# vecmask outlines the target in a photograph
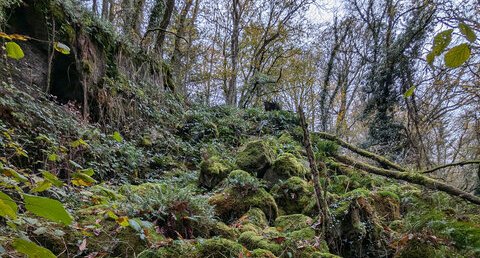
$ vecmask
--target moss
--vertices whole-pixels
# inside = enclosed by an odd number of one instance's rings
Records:
[[[370,191],[368,189],[364,188],[359,188],[354,190],[353,190],[344,194],[344,195],[340,196],[340,200],[335,201],[335,202],[331,207],[332,214],[333,216],[338,218],[344,216],[347,212],[352,200],[358,197],[366,197],[370,195]]]
[[[398,201],[400,201],[400,200],[399,196],[395,193],[390,191],[384,190],[379,191],[375,192],[382,197],[389,197]]]
[[[261,209],[265,214],[269,221],[273,221],[277,217],[278,209],[274,199],[270,194],[263,189],[259,189],[254,191],[242,192],[234,188],[227,188],[221,193],[216,194],[209,199],[209,203],[215,206],[215,213],[221,218],[226,221],[232,221],[238,218],[247,212],[250,208],[255,207]]]
[[[447,257],[440,251],[436,250],[435,246],[431,242],[427,242],[422,239],[417,238],[413,238],[408,241],[404,247],[397,253],[396,257],[403,258],[436,258]]]
[[[311,204],[314,196],[313,186],[306,181],[298,177],[292,177],[287,180],[276,185],[270,191],[274,197],[277,203],[282,209],[286,214],[290,214],[305,213],[310,215],[310,211],[315,207],[311,207],[310,202]]]
[[[317,251],[312,253],[307,256],[304,257],[308,258],[341,258],[341,257],[330,253],[320,252]]]
[[[222,222],[216,222],[210,230],[210,235],[215,236],[217,236],[229,239],[236,239],[239,235],[240,234],[238,229],[231,227]]]
[[[236,221],[235,220],[234,224],[239,225],[253,224],[254,225],[261,229],[268,227],[268,221],[265,214],[261,209],[257,208],[251,208],[250,210]]]
[[[208,189],[212,189],[219,183],[228,176],[228,174],[231,170],[228,164],[216,156],[204,160],[200,163],[200,167],[199,184],[204,187]]]
[[[253,175],[261,178],[267,170],[272,164],[274,157],[274,153],[270,146],[264,141],[260,140],[256,140],[250,142],[245,145],[237,155],[236,159],[236,163],[239,168],[248,172]]]
[[[310,227],[313,223],[313,219],[309,217],[302,214],[291,214],[293,215],[279,216],[275,221],[275,226],[279,231],[283,231],[288,232],[298,230],[304,228]]]
[[[241,234],[238,240],[238,242],[244,245],[247,249],[251,250],[259,248],[271,251],[272,253],[279,254],[281,250],[281,246],[280,245],[270,241],[254,232],[250,231],[248,231]]]
[[[399,197],[395,194],[391,192],[387,191],[379,191],[381,192],[376,192],[371,195],[372,203],[374,206],[377,213],[382,220],[388,222],[400,219],[401,218],[400,209],[400,204]]]
[[[271,251],[263,249],[257,249],[259,248],[255,249],[251,252],[250,257],[255,258],[275,258],[278,257],[274,255]]]
[[[289,178],[294,176],[301,177],[305,175],[306,171],[305,167],[299,162],[295,156],[289,153],[285,153],[287,154],[283,154],[275,161],[270,169],[268,169],[263,178],[268,182],[269,186],[272,186],[281,181],[287,180]]]
[[[299,230],[293,231],[287,235],[290,238],[295,241],[308,240],[313,240],[315,237],[315,232],[312,228],[308,227],[309,228],[304,228]]]
[[[222,238],[212,238],[199,243],[198,250],[198,256],[201,257],[222,258],[227,257],[239,257],[247,255],[247,250],[244,249],[242,245],[230,240]]]

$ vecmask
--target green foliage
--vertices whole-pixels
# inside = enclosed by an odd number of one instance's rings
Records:
[[[0,191],[0,216],[4,217],[8,217],[12,219],[16,219],[17,215],[16,214],[18,210],[17,204],[6,194]]]
[[[22,59],[24,57],[24,53],[21,47],[16,43],[12,41],[10,42],[5,43],[5,47],[7,54],[7,56],[13,59],[18,60]]]
[[[450,43],[452,39],[452,35],[453,29],[449,29],[437,34],[434,38],[433,46],[432,48],[432,52],[437,56],[441,54],[448,46]]]
[[[70,225],[72,222],[72,216],[68,213],[60,202],[49,198],[25,194],[23,196],[25,203],[25,208],[29,211],[41,217],[66,225]]]
[[[467,24],[463,23],[459,23],[458,27],[460,31],[469,42],[472,43],[476,40],[477,37],[475,33]]]
[[[468,44],[464,43],[454,47],[449,50],[445,55],[445,65],[448,67],[452,68],[456,68],[460,66],[466,62],[470,57],[471,52]]]
[[[12,244],[13,247],[19,252],[26,255],[27,257],[32,258],[55,258],[56,256],[49,250],[34,243],[30,241],[19,238],[16,238]]]
[[[251,175],[247,172],[242,170],[233,170],[228,176],[225,181],[225,186],[244,191],[248,192],[249,191],[255,191],[262,187],[263,185],[259,180]]]

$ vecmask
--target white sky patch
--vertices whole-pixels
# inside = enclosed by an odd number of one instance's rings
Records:
[[[312,4],[307,12],[306,17],[308,19],[313,23],[321,23],[330,22],[334,20],[335,15],[339,15],[343,12],[342,8],[343,4],[342,1],[334,0],[324,0],[318,4]]]

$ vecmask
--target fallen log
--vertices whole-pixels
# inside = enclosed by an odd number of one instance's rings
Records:
[[[452,186],[431,178],[423,175],[421,173],[407,172],[398,171],[379,168],[360,161],[349,158],[345,156],[338,155],[334,155],[334,158],[339,162],[348,165],[352,167],[366,172],[399,180],[401,180],[426,187],[430,189],[444,192],[450,195],[459,197],[465,200],[475,204],[480,205],[480,197],[474,195]]]
[[[369,158],[379,163],[384,166],[392,168],[399,171],[406,171],[406,169],[399,165],[381,156],[363,149],[355,146],[344,141],[334,135],[323,132],[316,132],[315,134],[321,138],[327,140],[334,142],[343,147],[362,156]]]

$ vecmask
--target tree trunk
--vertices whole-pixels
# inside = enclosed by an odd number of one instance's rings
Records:
[[[227,90],[226,95],[226,104],[231,106],[235,106],[237,101],[237,65],[239,49],[238,50],[239,38],[239,31],[240,15],[239,4],[240,6],[239,0],[233,0],[232,9],[232,25],[233,23],[231,42],[231,76],[229,81]]]
[[[166,3],[165,10],[163,14],[163,16],[158,28],[158,35],[155,47],[156,52],[162,56],[163,54],[163,47],[166,35],[167,29],[170,23],[171,18],[174,8],[175,4],[175,0],[167,0]]]
[[[182,95],[186,96],[187,91],[186,89],[186,85],[182,83],[183,81],[183,71],[181,60],[184,55],[181,50],[181,42],[186,30],[186,21],[188,13],[192,5],[193,0],[186,0],[185,4],[181,11],[179,16],[178,21],[176,28],[176,35],[174,39],[174,50],[171,59],[172,72],[173,72],[175,81],[179,91]]]

